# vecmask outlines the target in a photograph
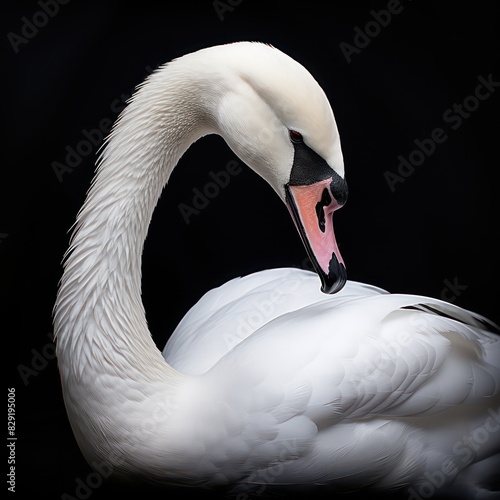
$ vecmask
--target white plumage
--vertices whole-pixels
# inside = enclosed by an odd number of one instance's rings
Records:
[[[159,69],[143,84],[116,124],[100,160],[98,172],[77,221],[55,307],[57,353],[66,408],[75,436],[88,462],[98,470],[104,463],[117,477],[195,486],[226,486],[236,492],[277,485],[355,490],[401,490],[408,496],[454,492],[486,495],[487,480],[500,453],[500,341],[488,319],[434,298],[390,294],[378,288],[350,281],[335,295],[322,294],[316,274],[296,269],[272,269],[234,280],[207,293],[185,316],[160,354],[149,334],[140,295],[141,254],[149,222],[160,193],[177,161],[192,142],[209,133],[219,133],[240,158],[271,184],[283,201],[288,201],[285,190],[297,157],[287,131],[299,131],[307,145],[342,180],[344,175],[338,130],[325,94],[304,68],[276,49],[262,44],[244,42],[206,49],[183,57]]]

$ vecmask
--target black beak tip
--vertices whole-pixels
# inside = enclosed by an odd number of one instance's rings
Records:
[[[335,254],[333,254],[329,266],[329,270],[328,274],[323,273],[325,272],[320,273],[321,285],[322,283],[321,290],[322,292],[328,294],[333,294],[339,292],[343,288],[347,281],[347,276],[346,269],[343,263],[339,263],[339,262]]]
[[[335,281],[331,282],[322,281],[321,291],[326,294],[334,294],[340,291],[344,286],[347,280],[346,279],[342,277],[338,277]]]
[[[326,279],[322,279],[321,291],[326,294],[334,294],[340,291],[345,285],[347,280],[345,276],[338,276],[331,279],[331,277],[327,275]]]

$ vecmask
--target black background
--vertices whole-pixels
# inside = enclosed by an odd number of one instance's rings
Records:
[[[38,493],[42,498],[83,497],[85,490],[77,490],[78,480],[86,481],[90,471],[79,452],[66,419],[51,341],[53,303],[71,226],[91,180],[98,147],[93,145],[76,168],[57,177],[53,162],[65,163],[67,147],[75,148],[105,119],[112,121],[135,86],[154,68],[170,59],[206,46],[240,40],[257,40],[273,44],[305,65],[325,89],[334,110],[341,135],[350,196],[347,204],[335,217],[336,234],[351,279],[370,283],[394,292],[407,292],[445,298],[499,322],[498,245],[493,241],[498,229],[498,89],[453,131],[442,114],[474,93],[480,75],[500,81],[496,71],[498,19],[495,2],[451,3],[401,0],[401,12],[347,62],[339,46],[343,42],[353,44],[356,26],[361,30],[373,19],[371,12],[387,8],[387,0],[343,6],[325,2],[263,2],[248,0],[219,2],[219,13],[212,2],[118,3],[71,1],[45,22],[38,14],[39,30],[14,47],[12,33],[21,36],[24,25],[42,10],[40,2],[19,2],[4,4],[4,159],[2,163],[0,239],[4,350],[9,370],[7,385],[16,389],[17,407],[16,485],[18,493]],[[195,144],[182,159],[157,207],[145,246],[143,264],[143,298],[152,335],[161,349],[178,321],[205,291],[236,276],[271,267],[307,267],[305,253],[288,213],[270,187],[246,167],[186,225],[178,205],[192,204],[193,188],[202,189],[210,179],[209,173],[224,170],[230,160],[239,161],[219,137],[207,137]],[[408,157],[416,147],[413,140],[429,138],[436,127],[444,128],[448,138],[409,176],[391,191],[383,173],[397,172],[398,156]],[[106,498],[117,490],[106,484],[91,489],[91,498]]]

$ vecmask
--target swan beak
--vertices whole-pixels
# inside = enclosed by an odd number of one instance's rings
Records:
[[[341,291],[347,280],[345,265],[339,251],[334,232],[333,223],[333,212],[342,206],[342,200],[337,201],[332,192],[333,179],[329,178],[309,185],[293,185],[287,184],[285,188],[287,205],[314,267],[320,278],[322,284],[321,289],[324,293],[331,294]]]

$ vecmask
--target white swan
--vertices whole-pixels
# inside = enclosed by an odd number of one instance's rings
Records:
[[[323,90],[303,67],[277,49],[258,43],[242,42],[200,50],[166,64],[147,79],[118,120],[100,158],[98,170],[76,224],[54,308],[57,355],[67,413],[83,456],[99,472],[106,471],[116,477],[204,487],[226,486],[241,491],[291,485],[344,489],[402,490],[407,497],[422,498],[454,488],[484,492],[482,483],[499,451],[500,337],[486,331],[491,324],[484,317],[432,298],[391,294],[367,285],[346,281],[343,263],[333,237],[332,212],[345,201],[347,195],[340,142],[333,114]],[[316,274],[296,269],[269,270],[234,280],[206,294],[181,322],[161,354],[148,331],[141,296],[141,254],[152,212],[174,166],[192,142],[209,133],[220,134],[239,157],[265,179],[288,206],[322,281],[322,289],[337,294],[322,294]]]

